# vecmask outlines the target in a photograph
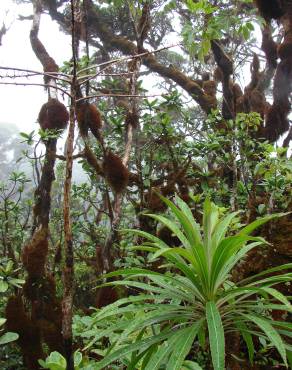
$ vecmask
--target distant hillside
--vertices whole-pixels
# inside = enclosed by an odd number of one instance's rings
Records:
[[[29,159],[25,158],[23,152],[27,151],[30,155],[30,157],[33,157],[33,151],[31,147],[24,143],[24,138],[20,136],[20,131],[16,125],[12,123],[0,122],[0,181],[7,181],[9,176],[12,171],[21,171],[25,173],[27,177],[32,179],[32,167]],[[76,183],[86,182],[87,178],[82,169],[81,165],[75,162],[73,170],[73,181]]]

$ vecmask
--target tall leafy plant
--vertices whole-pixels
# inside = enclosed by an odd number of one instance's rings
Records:
[[[187,355],[192,356],[193,345],[196,340],[201,344],[205,342],[209,344],[214,370],[221,370],[225,369],[225,341],[226,333],[239,332],[247,345],[250,363],[254,361],[254,336],[263,338],[276,348],[286,366],[288,353],[292,348],[286,342],[287,337],[292,337],[292,323],[273,321],[270,315],[272,309],[292,312],[290,301],[276,289],[275,284],[292,281],[291,264],[283,265],[260,273],[235,284],[230,281],[231,271],[244,257],[251,250],[266,243],[263,238],[250,235],[254,230],[276,216],[269,216],[257,220],[235,233],[229,233],[230,226],[238,213],[236,212],[220,217],[218,207],[207,199],[204,204],[204,209],[202,226],[197,223],[189,207],[184,201],[177,197],[176,205],[167,199],[162,198],[169,208],[171,215],[149,215],[164,225],[180,240],[181,245],[177,247],[171,246],[151,234],[138,230],[129,231],[146,239],[144,244],[135,248],[150,252],[152,260],[163,256],[171,272],[161,273],[139,268],[132,268],[109,273],[108,277],[121,275],[125,279],[111,284],[129,286],[140,291],[137,296],[122,299],[94,313],[87,336],[92,340],[88,347],[107,336],[112,344],[101,361],[96,365],[96,369],[102,369],[116,361],[121,361],[130,369],[159,370],[162,364],[168,370],[179,370],[183,368]]]

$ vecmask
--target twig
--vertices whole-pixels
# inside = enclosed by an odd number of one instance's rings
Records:
[[[133,55],[129,56],[126,56],[114,59],[98,64],[87,67],[78,71],[78,75],[83,72],[89,69],[96,68],[104,66],[107,66],[124,61],[134,59],[138,57],[143,57],[151,54],[155,54],[164,50],[166,50],[180,45],[183,43],[176,43],[178,44],[174,44],[157,49],[152,51],[148,51]],[[96,76],[100,74],[100,72],[95,75]]]
[[[70,98],[72,97],[70,93],[69,93],[65,90],[64,89],[50,84],[33,83],[29,83],[5,82],[1,82],[0,80],[0,85],[9,85],[22,86],[26,87],[27,86],[35,86],[50,87],[56,89],[60,91],[64,94],[70,97]]]
[[[145,98],[156,97],[160,97],[163,95],[161,94],[144,95],[140,95],[122,94],[100,94],[96,95],[92,95],[80,98],[75,101],[78,102],[93,98],[110,97],[121,97],[138,98]]]
[[[1,69],[6,70],[12,70],[21,72],[34,73],[39,75],[48,76],[55,76],[57,79],[57,76],[61,76],[69,78],[73,77],[71,75],[63,74],[65,73],[56,72],[52,72],[48,73],[34,70],[26,69],[15,67],[0,66],[0,71]]]

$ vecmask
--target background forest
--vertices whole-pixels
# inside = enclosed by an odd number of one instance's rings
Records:
[[[152,0],[14,0],[30,7],[30,16],[19,14],[18,22],[30,22],[29,44],[42,67],[38,71],[0,65],[0,85],[24,85],[46,91],[47,99],[39,109],[38,122],[32,132],[18,132],[11,126],[0,127],[0,261],[0,290],[1,308],[0,367],[6,370],[37,369],[68,370],[77,369],[180,370],[216,369],[292,369],[291,279],[292,236],[291,195],[292,167],[289,148],[292,132],[290,123],[292,70],[292,6],[290,0]],[[71,40],[73,55],[59,66],[38,35],[43,15],[48,15]],[[4,22],[0,35],[3,40],[10,31]]]

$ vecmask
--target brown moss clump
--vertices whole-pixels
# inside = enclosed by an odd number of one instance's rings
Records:
[[[235,83],[233,85],[232,83],[232,87],[234,98],[236,99],[240,98],[243,94],[241,87],[240,88],[239,84]]]
[[[146,208],[147,208],[152,211],[155,212],[163,211],[167,209],[167,205],[161,200],[157,192],[159,192],[159,189],[150,189],[152,190],[146,193],[145,194],[145,202]]]
[[[32,302],[42,300],[40,301],[49,302],[55,299],[56,289],[55,282],[52,276],[48,275],[38,277],[29,275],[27,278],[25,283],[23,287],[23,292],[24,296]]]
[[[162,186],[161,187],[160,191],[162,195],[166,197],[167,196],[173,195],[176,189],[175,190],[175,185],[176,177],[177,176],[173,175],[173,178],[169,180],[169,181],[166,185]],[[182,172],[180,175],[182,176]]]
[[[52,300],[52,302],[46,302],[46,303],[43,308],[42,312],[43,314],[43,318],[44,318],[55,323],[56,324],[60,324],[60,331],[61,329],[61,325],[62,315],[61,306],[58,300],[54,297]]]
[[[103,170],[107,181],[112,189],[116,193],[120,193],[124,191],[128,184],[129,176],[129,171],[124,165],[120,157],[108,150],[104,157],[103,166]]]
[[[97,293],[96,300],[95,304],[97,308],[101,308],[113,303],[119,299],[119,296],[116,288],[115,287],[107,286],[106,287],[102,287],[98,289]]]
[[[220,44],[215,40],[213,40],[211,44],[212,49],[217,66],[220,68],[223,76],[222,80],[227,77],[228,77],[233,74],[233,64],[231,60],[228,55],[224,52]]]
[[[280,255],[289,257],[290,259],[292,256],[292,221],[291,214],[287,216],[275,221],[275,226],[274,224],[273,232],[271,235],[271,241],[273,245],[273,247]]]
[[[261,15],[267,20],[275,19],[279,19],[284,14],[280,0],[255,0],[256,5]]]
[[[292,56],[281,61],[277,68],[276,74],[275,76],[273,92],[274,102],[272,106],[267,112],[265,126],[264,130],[264,134],[267,139],[271,141],[275,141],[283,134],[289,129],[289,124],[288,115],[290,111],[291,107],[289,97],[292,90],[291,84],[292,80]]]
[[[181,243],[178,237],[174,236],[169,228],[165,226],[162,226],[157,232],[157,237],[170,246],[179,246]]]
[[[126,116],[125,123],[125,124],[127,128],[130,124],[133,128],[137,128],[139,123],[139,115],[135,112],[133,112],[129,111]]]
[[[26,314],[24,309],[23,302],[20,296],[11,296],[8,300],[5,315],[7,320],[6,325],[6,330],[16,332],[20,335],[23,331],[24,327],[28,326],[27,325],[28,318]]]
[[[272,39],[271,31],[269,27],[266,27],[263,32],[262,44],[261,47],[265,54],[268,65],[272,67],[272,68],[276,68],[277,66],[278,51],[277,50],[278,47],[276,42]]]
[[[204,96],[206,104],[206,108],[208,106],[212,109],[216,109],[217,107],[217,101],[216,96],[207,95],[205,94]]]
[[[216,67],[213,74],[214,78],[215,81],[218,82],[222,82],[223,80],[223,74],[221,68],[217,67]]]
[[[45,264],[48,251],[47,229],[43,228],[39,228],[34,234],[31,240],[24,248],[22,252],[22,261],[30,277],[39,277],[44,274]]]
[[[241,112],[246,113],[252,112],[256,112],[260,114],[263,119],[266,109],[266,102],[265,97],[260,88],[259,89],[259,84],[261,79],[260,66],[260,62],[258,57],[255,53],[250,67],[251,73],[251,81],[245,89],[243,95],[239,85],[236,89],[233,89],[233,92],[236,104],[236,111],[237,113]]]
[[[145,206],[152,211],[155,212],[163,211],[167,209],[167,205],[161,199],[159,195],[160,194],[166,197],[168,196],[168,197],[174,194],[176,189],[175,188],[175,179],[171,179],[166,185],[159,187],[161,188],[155,187],[154,187],[149,191],[145,193]]]
[[[40,125],[43,130],[52,129],[56,129],[60,130],[65,129],[68,123],[69,118],[69,114],[65,106],[55,98],[51,98],[49,101],[42,106],[38,116],[38,121]]]
[[[84,156],[86,159],[88,163],[95,171],[97,175],[100,175],[102,173],[102,169],[101,166],[98,161],[95,155],[88,145],[85,145],[84,152]]]
[[[282,60],[288,58],[292,56],[292,35],[287,35],[289,36],[285,37],[284,41],[278,48],[278,57]]]
[[[274,81],[273,94],[274,101],[272,106],[269,110],[266,117],[266,123],[264,131],[267,139],[273,138],[276,140],[284,133],[289,129],[289,123],[288,116],[291,108],[290,97],[292,90],[292,6],[291,1],[282,1],[280,2],[285,13],[281,20],[285,33],[283,43],[279,46],[278,53],[281,61],[277,67]]]
[[[88,136],[88,129],[90,129],[94,136],[99,140],[100,140],[100,133],[99,131],[102,127],[102,121],[101,114],[97,107],[93,104],[90,104],[86,102],[78,105],[76,111],[77,119],[79,126],[80,132],[82,136]]]
[[[56,75],[59,69],[58,65],[56,63],[53,58],[49,57],[48,57],[46,61],[46,64],[44,68],[44,73],[54,73],[51,75],[56,77],[58,75]],[[49,83],[50,80],[54,78],[55,77],[46,76],[45,74],[44,79],[45,84]]]
[[[63,346],[62,342],[63,340],[61,332],[61,328],[57,327],[55,323],[49,321],[44,319],[40,319],[42,320],[38,320],[38,325],[41,331],[43,339],[48,346],[51,353],[53,351],[63,352]]]
[[[266,116],[265,122],[264,135],[268,140],[272,142],[276,141],[279,137],[281,135],[288,130],[289,126],[289,121],[287,117],[287,109],[283,109],[282,105],[273,104],[269,109]]]
[[[58,241],[55,247],[54,262],[54,266],[58,265],[58,263],[59,265],[62,259],[62,245],[60,241]]]
[[[280,62],[277,69],[274,82],[273,94],[274,96],[274,102],[281,105],[285,104],[287,107],[287,102],[286,104],[284,103],[289,101],[289,95],[291,92],[292,70],[292,54],[291,57],[285,59]]]
[[[145,200],[146,208],[147,208],[154,212],[161,212],[166,210],[167,209],[167,205],[160,199],[159,194],[161,194],[166,197],[171,195],[174,194],[175,190],[175,183],[173,180],[164,186],[159,187],[161,188],[156,187],[152,188],[149,192],[145,193]]]
[[[250,111],[252,112],[256,112],[260,114],[263,119],[264,117],[266,106],[266,101],[264,96],[261,92],[256,89],[250,93],[249,98]]]
[[[203,87],[204,91],[207,95],[216,96],[217,87],[217,83],[215,81],[209,80],[203,82]]]
[[[247,111],[246,104],[245,100],[246,100],[244,95],[236,99],[236,112],[239,113],[246,113]]]
[[[56,296],[56,287],[54,278],[51,274],[37,278],[32,278],[29,275],[23,288],[24,295],[32,304],[31,320],[35,323],[40,332],[42,340],[49,346],[50,351],[56,350],[62,352],[63,350],[62,335],[62,312],[60,303]]]
[[[25,367],[30,370],[38,370],[39,368],[38,360],[44,357],[43,351],[41,346],[40,333],[39,329],[36,323],[31,320],[25,312],[23,302],[20,296],[13,296],[9,298],[6,308],[6,312],[5,312],[7,321],[6,324],[6,328],[7,330],[15,332],[19,334],[18,344],[20,345],[23,357],[23,362]]]

